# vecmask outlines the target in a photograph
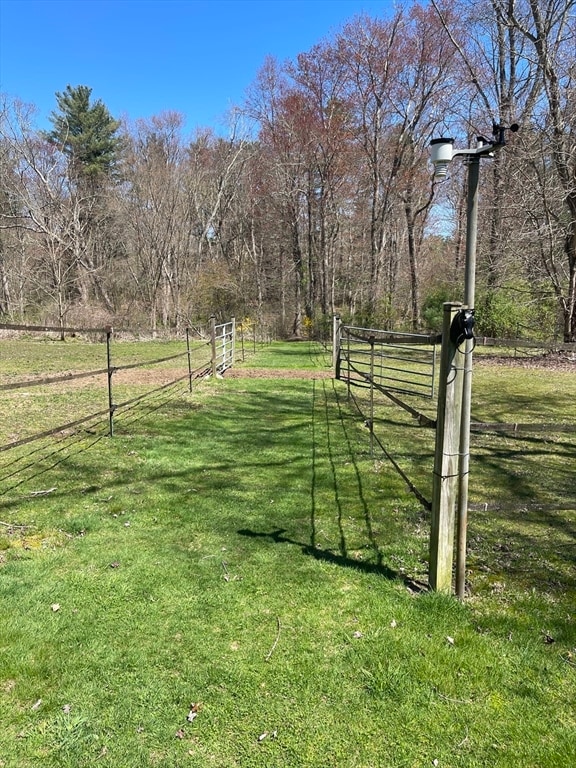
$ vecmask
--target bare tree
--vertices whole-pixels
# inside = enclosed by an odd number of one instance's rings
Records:
[[[64,328],[67,313],[77,296],[78,251],[77,247],[79,207],[84,202],[77,196],[72,195],[68,163],[61,152],[30,127],[30,110],[18,103],[9,106],[5,103],[1,113],[0,136],[5,155],[11,157],[11,167],[2,176],[2,195],[5,202],[10,201],[9,206],[4,206],[1,213],[0,226],[3,230],[16,230],[29,236],[26,251],[31,260],[26,277],[39,298],[53,300],[57,313],[58,323]]]
[[[393,194],[394,183],[401,161],[398,152],[387,144],[387,130],[390,126],[391,112],[387,109],[386,96],[403,65],[398,55],[398,42],[404,20],[404,12],[398,11],[391,20],[386,21],[360,17],[347,24],[337,41],[340,58],[347,68],[350,97],[354,104],[355,120],[355,138],[359,151],[359,160],[356,197],[360,200],[366,200],[369,219],[369,260],[366,287],[365,311],[368,317],[374,315],[382,285],[382,273],[386,256],[388,269],[386,290],[389,296],[393,293],[396,269],[397,237],[393,223]]]
[[[575,301],[576,273],[576,165],[574,145],[574,43],[575,39],[574,0],[485,0],[477,4],[458,3],[454,19],[455,4],[431,0],[461,60],[465,76],[461,83],[470,94],[468,115],[462,115],[462,123],[472,135],[486,131],[482,124],[492,120],[499,125],[510,125],[511,121],[520,122],[521,129],[511,150],[498,153],[493,163],[489,188],[484,189],[483,233],[479,245],[479,265],[488,296],[526,279],[533,288],[535,298],[542,295],[542,279],[547,280],[557,298],[563,318],[563,334],[566,339],[576,338]],[[541,269],[534,269],[534,259],[540,264]]]
[[[576,2],[572,0],[549,0],[545,3],[530,0],[526,3],[519,2],[508,5],[506,19],[510,28],[519,31],[532,47],[543,82],[543,95],[534,106],[533,121],[538,127],[544,140],[543,157],[551,160],[548,172],[552,171],[559,190],[559,207],[551,211],[548,204],[550,196],[543,197],[541,222],[545,222],[546,235],[554,234],[554,239],[542,253],[542,260],[561,308],[563,320],[563,333],[565,341],[576,341],[576,79],[576,65],[574,55],[576,43]],[[547,187],[546,180],[540,171],[534,177],[543,193]],[[559,264],[559,254],[563,254],[563,265]],[[528,156],[533,147],[525,145]],[[536,170],[536,164],[532,161],[531,166]]]
[[[156,332],[158,321],[167,326],[176,320],[180,313],[180,283],[184,260],[192,247],[191,213],[188,209],[183,166],[185,155],[181,134],[183,119],[178,113],[164,113],[148,121],[140,120],[125,140],[127,147],[124,160],[124,187],[121,199],[122,212],[126,222],[125,249],[128,255],[127,264],[137,296],[148,314],[151,327]]]

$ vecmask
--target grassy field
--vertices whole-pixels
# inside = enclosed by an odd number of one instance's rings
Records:
[[[276,343],[246,361],[244,368],[273,368],[275,376],[204,381],[187,393],[187,382],[132,420],[119,420],[116,437],[74,441],[54,467],[0,496],[0,768],[195,766],[241,767],[444,768],[563,768],[576,763],[575,494],[573,472],[576,447],[572,433],[554,433],[522,441],[519,436],[484,435],[473,440],[471,500],[475,506],[470,520],[470,594],[465,603],[426,591],[429,516],[384,455],[370,452],[369,433],[341,383],[326,378],[330,362],[320,346]],[[573,372],[518,370],[482,363],[474,373],[474,419],[575,423],[576,384]],[[429,495],[433,435],[396,407],[380,404],[375,429],[385,447],[424,495]],[[0,410],[4,433],[14,432],[14,399],[5,395]],[[12,374],[31,373],[14,351]],[[49,414],[57,420],[69,405],[56,402]],[[302,370],[302,378],[279,378],[281,370]],[[55,463],[41,451],[36,456],[40,466]],[[0,454],[4,474],[14,457]],[[36,418],[23,407],[16,419]],[[71,356],[69,369],[81,369]]]

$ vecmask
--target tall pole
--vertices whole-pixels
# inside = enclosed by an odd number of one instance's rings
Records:
[[[475,299],[476,248],[477,236],[478,194],[480,157],[494,157],[494,151],[506,146],[505,131],[509,130],[513,133],[519,130],[519,125],[513,122],[509,127],[494,123],[492,133],[495,138],[490,141],[481,136],[477,137],[477,148],[453,149],[454,138],[438,138],[431,141],[431,160],[434,166],[434,177],[437,182],[446,178],[448,165],[456,155],[462,157],[468,165],[467,216],[465,278],[465,309],[473,312]],[[463,387],[459,442],[457,533],[456,592],[460,599],[464,598],[465,588],[468,500],[472,375],[472,355],[474,346],[473,329],[469,327],[460,343],[464,342]]]
[[[467,338],[464,343],[464,368],[459,450],[460,458],[458,492],[457,519],[456,586],[456,594],[459,599],[464,599],[465,591],[469,474],[472,374],[472,356],[474,345],[474,338]],[[480,155],[469,155],[467,159],[468,165],[467,214],[465,280],[464,305],[469,309],[473,309],[475,301],[476,250],[477,242],[478,194]]]

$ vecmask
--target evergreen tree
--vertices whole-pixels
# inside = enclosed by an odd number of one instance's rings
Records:
[[[73,172],[78,178],[82,177],[94,179],[100,176],[109,174],[113,166],[120,139],[115,135],[121,123],[113,118],[107,108],[101,100],[91,103],[92,88],[82,85],[75,87],[68,85],[63,93],[56,93],[58,111],[53,112],[50,119],[55,128],[45,136],[52,143],[58,145],[70,159]]]
[[[121,141],[116,135],[121,123],[113,118],[101,100],[91,102],[92,89],[82,85],[75,87],[68,85],[63,93],[56,93],[58,109],[52,113],[50,119],[54,127],[52,131],[44,134],[47,141],[57,147],[68,159],[68,178],[71,183],[68,197],[70,244],[68,255],[75,269],[79,300],[84,305],[95,299],[104,304],[109,311],[113,310],[109,281],[114,248],[111,248],[113,219],[109,207],[110,180]]]

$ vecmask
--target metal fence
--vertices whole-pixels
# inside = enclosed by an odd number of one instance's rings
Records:
[[[430,398],[434,397],[435,389],[437,350],[441,340],[441,336],[390,332],[367,328],[339,325],[335,346],[337,350],[335,363],[336,377],[350,385],[365,387],[374,387],[382,391],[422,396]]]
[[[130,333],[124,329],[114,329],[110,326],[102,328],[82,328],[0,324],[0,330],[23,332],[27,334],[63,334],[94,336],[105,340],[106,358],[101,368],[80,372],[30,378],[23,380],[0,384],[0,391],[6,392],[25,388],[44,387],[48,385],[63,385],[77,379],[102,377],[106,380],[108,407],[40,432],[0,446],[0,453],[63,432],[69,432],[98,419],[107,418],[109,435],[113,436],[115,416],[121,411],[129,410],[147,398],[165,390],[186,379],[191,392],[193,381],[208,375],[222,373],[233,365],[235,356],[236,325],[234,320],[217,326],[212,318],[209,334],[201,334],[201,339],[192,338],[190,329],[186,329],[182,351],[172,355],[120,365],[116,364],[114,352],[114,340],[116,336]],[[120,402],[116,399],[114,384],[116,374],[132,369],[148,368],[177,359],[182,359],[182,373],[168,383],[157,386],[134,398]]]
[[[228,322],[220,324],[216,324],[214,316],[211,320],[212,365],[212,369],[213,375],[222,374],[227,369],[233,366],[235,359],[236,325],[235,318]]]

